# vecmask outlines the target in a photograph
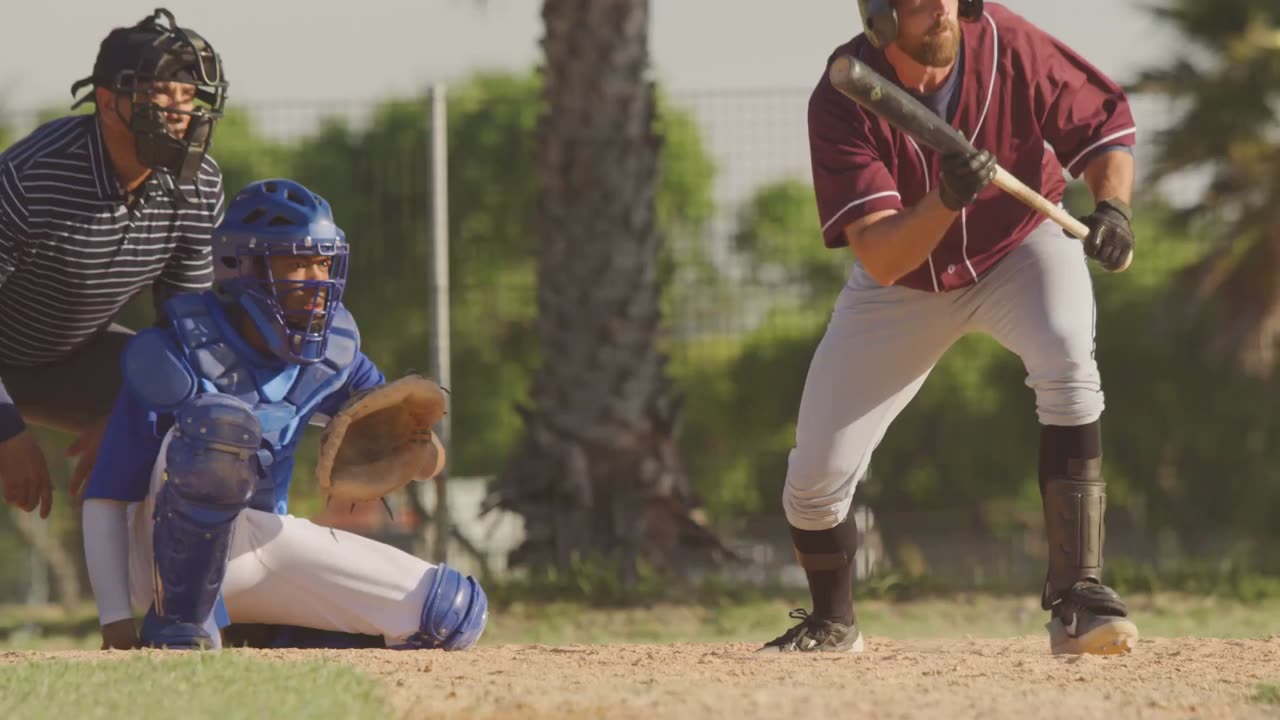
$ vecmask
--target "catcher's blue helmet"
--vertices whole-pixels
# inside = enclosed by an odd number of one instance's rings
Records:
[[[329,202],[294,180],[270,179],[250,183],[229,202],[223,221],[213,231],[214,286],[218,292],[244,309],[261,332],[273,353],[288,362],[310,364],[324,358],[329,331],[345,287],[348,262],[348,246],[343,231],[335,224]],[[280,255],[322,255],[330,258],[329,280],[280,280],[273,277],[268,257]],[[305,309],[288,309],[282,298],[305,294]]]

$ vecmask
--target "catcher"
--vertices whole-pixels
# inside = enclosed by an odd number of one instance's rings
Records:
[[[443,391],[428,379],[412,375],[389,383],[360,348],[356,322],[341,302],[347,274],[348,246],[325,200],[294,181],[277,179],[252,183],[235,196],[213,234],[214,291],[173,296],[167,304],[172,326],[141,331],[128,345],[122,361],[125,383],[111,413],[99,460],[88,483],[83,520],[86,560],[98,610],[104,647],[219,648],[229,624],[273,628],[273,646],[344,647],[371,635],[390,648],[464,650],[476,644],[487,622],[487,597],[475,579],[362,536],[325,528],[287,513],[295,449],[306,424],[325,424],[316,475],[322,492],[335,502],[375,500],[414,481],[435,477],[445,464],[443,449],[431,428],[445,414]],[[135,632],[135,615],[143,615],[140,632]]]

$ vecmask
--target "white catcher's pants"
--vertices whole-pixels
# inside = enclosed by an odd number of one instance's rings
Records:
[[[352,533],[323,527],[304,519],[245,509],[234,522],[229,560],[222,591],[230,619],[235,623],[287,624],[334,631],[384,636],[388,645],[398,644],[419,630],[424,601],[436,566],[396,548]],[[148,498],[129,507],[130,563],[129,571],[131,603],[136,614],[145,613],[153,601],[153,512],[156,495],[164,481],[165,457],[171,433],[165,439],[152,472]]]

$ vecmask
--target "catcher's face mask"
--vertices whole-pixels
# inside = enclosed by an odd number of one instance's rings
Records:
[[[267,252],[260,255],[247,248],[241,250],[242,259],[239,263],[243,293],[269,321],[270,335],[267,342],[286,359],[299,364],[317,361],[322,358],[335,310],[341,299],[345,285],[348,261],[348,248],[345,242],[333,242],[306,249],[272,244],[264,248]]]
[[[268,256],[262,270],[266,273],[264,280],[272,289],[286,326],[295,330],[322,331],[331,308],[330,296],[340,296],[342,288],[334,284],[333,271],[345,272],[346,254],[340,249],[336,255],[310,254]]]

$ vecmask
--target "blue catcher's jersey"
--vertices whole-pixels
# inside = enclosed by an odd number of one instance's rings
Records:
[[[264,451],[259,454],[266,472],[256,488],[250,505],[257,510],[286,514],[295,448],[308,421],[334,414],[353,393],[385,382],[384,376],[360,350],[358,329],[351,314],[340,306],[331,329],[325,359],[312,365],[294,365],[266,355],[249,346],[230,322],[218,297],[212,292],[174,296],[167,304],[173,327],[144,329],[128,344],[122,364],[126,386],[116,401],[85,496],[134,502],[144,499],[148,491],[152,468],[176,410],[192,395],[214,393],[231,395],[251,406],[262,428]]]

